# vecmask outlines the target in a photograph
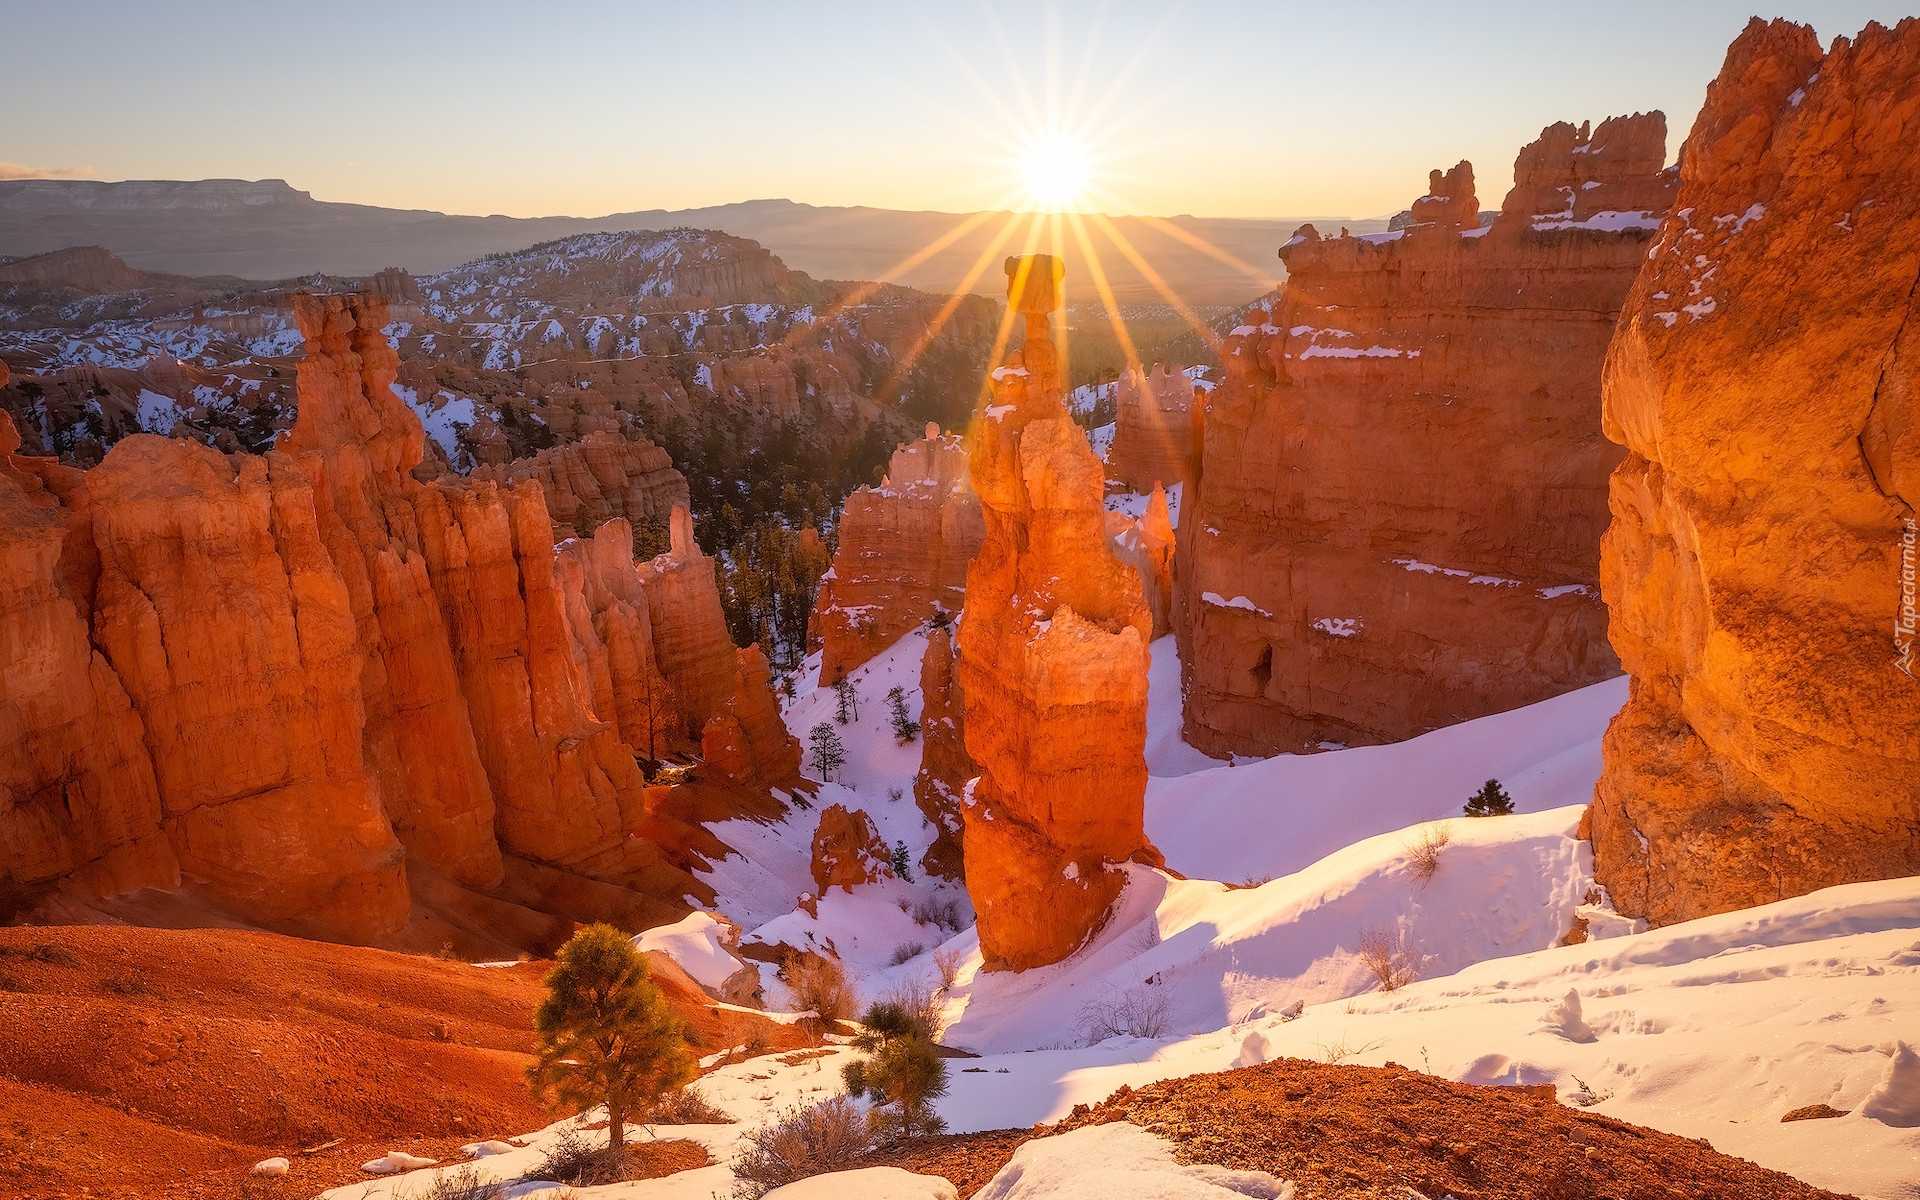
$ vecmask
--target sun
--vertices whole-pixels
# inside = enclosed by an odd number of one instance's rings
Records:
[[[1030,205],[1040,211],[1055,212],[1080,210],[1092,179],[1091,158],[1084,143],[1070,136],[1059,134],[1042,134],[1030,139],[1020,151],[1017,161],[1018,174]]]

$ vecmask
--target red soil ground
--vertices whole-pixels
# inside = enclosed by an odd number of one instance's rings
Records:
[[[523,1081],[546,962],[496,968],[238,930],[160,930],[114,926],[0,927],[0,1196],[210,1200],[231,1197],[308,1197],[324,1187],[361,1178],[357,1165],[392,1148],[457,1162],[459,1144],[533,1131],[556,1119],[533,1104]],[[655,976],[685,1020],[701,1054],[761,1038],[770,1049],[794,1049],[814,1043],[794,1027],[717,1007],[673,964],[654,957]],[[282,1182],[249,1178],[251,1164],[276,1155],[294,1159],[294,1173]]]

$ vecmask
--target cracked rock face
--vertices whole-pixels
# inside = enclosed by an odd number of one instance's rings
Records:
[[[1408,229],[1390,234],[1326,238],[1307,225],[1280,251],[1290,274],[1281,297],[1228,337],[1222,352],[1225,380],[1208,396],[1199,481],[1182,502],[1174,629],[1181,639],[1186,740],[1210,754],[1267,754],[1396,741],[1456,722],[1520,707],[1618,674],[1598,587],[1599,542],[1607,520],[1607,477],[1623,453],[1601,433],[1600,373],[1616,317],[1670,200],[1677,177],[1665,170],[1665,117],[1654,113],[1609,119],[1595,128],[1557,123],[1519,153],[1513,189],[1491,227],[1480,226],[1470,165],[1435,173]]]
[[[1107,539],[1103,468],[1065,408],[1060,366],[1049,333],[1049,314],[1058,306],[1059,260],[1043,255],[1008,260],[1011,300],[1027,319],[1026,346],[993,374],[993,393],[976,422],[970,467],[985,519],[985,539],[969,570],[959,640],[958,678],[965,698],[964,747],[979,772],[962,803],[965,872],[987,970],[1021,970],[1060,961],[1105,924],[1126,878],[1116,865],[1129,860],[1160,864],[1144,833],[1147,669],[1152,622],[1137,571],[1114,558]]]
[[[1920,873],[1920,684],[1912,647],[1913,516],[1920,501],[1920,296],[1920,21],[1868,29],[1824,51],[1810,27],[1754,21],[1733,45],[1685,147],[1680,193],[1629,299],[1605,366],[1605,431],[1628,450],[1614,477],[1601,572],[1613,643],[1633,679],[1630,701],[1610,726],[1591,822],[1597,873],[1621,912],[1666,923],[1771,901],[1835,884]]]

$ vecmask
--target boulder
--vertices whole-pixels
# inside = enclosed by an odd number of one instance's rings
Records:
[[[848,891],[892,874],[890,851],[880,836],[870,816],[863,810],[850,810],[837,802],[822,810],[812,842],[811,872],[819,896],[836,886]]]

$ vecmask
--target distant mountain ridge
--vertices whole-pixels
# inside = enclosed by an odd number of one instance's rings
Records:
[[[32,179],[0,182],[0,256],[25,257],[83,244],[105,246],[139,271],[275,280],[310,274],[365,276],[392,265],[420,275],[439,273],[482,257],[584,233],[688,227],[715,229],[757,240],[792,267],[819,278],[882,280],[938,292],[957,291],[977,263],[982,270],[965,290],[996,296],[1004,289],[997,257],[1025,249],[1031,222],[1025,217],[816,206],[775,199],[682,210],[645,210],[588,218],[467,216],[317,200],[283,180],[95,181]],[[1193,218],[1088,217],[1081,223],[1118,302],[1156,305],[1165,299],[1131,259],[1139,256],[1183,303],[1197,307],[1242,304],[1275,286],[1284,275],[1275,253],[1300,221]],[[1070,220],[1043,222],[1036,247],[1068,257],[1070,299],[1094,299],[1086,252]],[[967,230],[904,271],[899,266],[964,225]],[[1383,230],[1385,221],[1349,221],[1356,233]],[[1012,234],[997,251],[992,244],[1003,232]]]

